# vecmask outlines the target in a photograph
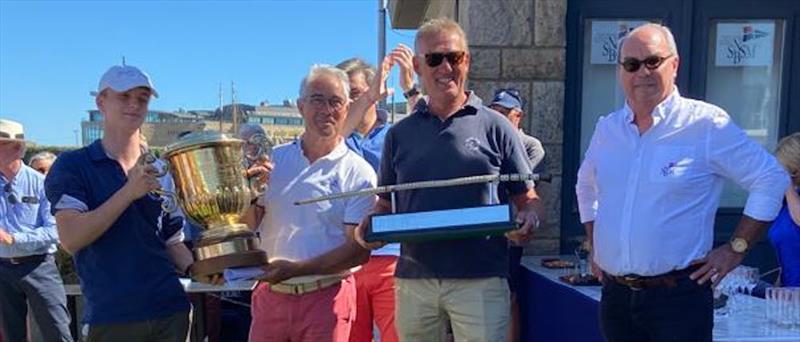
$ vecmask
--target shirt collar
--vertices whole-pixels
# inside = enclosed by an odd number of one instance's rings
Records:
[[[338,159],[345,155],[349,150],[349,149],[345,143],[345,139],[341,139],[341,140],[332,151],[317,160],[317,161],[324,160],[333,160]],[[302,143],[302,136],[296,139],[293,144],[298,150],[303,157],[306,158],[303,152]]]
[[[664,119],[672,110],[677,104],[677,100],[680,96],[677,86],[673,86],[673,91],[660,103],[654,108],[651,114],[654,118],[654,124]],[[634,115],[633,111],[630,107],[628,102],[626,99],[624,108],[626,120],[626,122],[632,123],[634,120]]]
[[[107,159],[111,159],[106,152],[103,147],[100,139],[96,139],[88,148],[88,152],[90,157],[92,161],[101,161]]]
[[[102,145],[101,138],[93,142],[88,148],[88,152],[90,157],[92,161],[101,161],[106,159],[113,160],[115,159],[106,151]],[[147,153],[148,149],[140,145],[142,153]]]
[[[483,101],[472,91],[467,91],[467,100],[463,106],[455,113],[451,116],[471,114],[476,114],[479,108],[483,106]],[[425,96],[417,101],[413,113],[418,113],[425,116],[433,116],[429,110],[429,105],[428,107],[427,101],[429,101],[429,97]]]

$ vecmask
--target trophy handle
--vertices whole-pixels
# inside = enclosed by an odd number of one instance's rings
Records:
[[[269,158],[271,153],[272,146],[274,146],[274,142],[270,138],[263,134],[255,134],[245,141],[245,156],[248,162],[252,163],[257,161],[260,159]],[[251,153],[249,153],[249,146],[254,146],[256,150]]]
[[[161,205],[162,209],[163,210],[168,213],[172,213],[176,212],[178,207],[177,204],[177,195],[173,192],[161,189],[157,189],[150,192],[164,198]]]
[[[177,196],[175,193],[165,190],[157,189],[149,192],[154,195],[164,197],[161,206],[164,211],[168,213],[174,213],[177,209]],[[152,165],[159,159],[148,150],[143,150],[138,163]],[[154,175],[158,178],[163,177],[169,173],[170,165],[168,161],[163,160],[163,167]]]
[[[245,168],[247,168],[251,165],[261,160],[269,160],[271,156],[271,152],[274,142],[267,135],[258,133],[259,134],[255,134],[245,141],[244,149],[245,161]],[[266,184],[260,184],[256,185],[248,179],[251,191],[255,197],[260,197],[266,190]],[[249,148],[252,145],[254,149]]]

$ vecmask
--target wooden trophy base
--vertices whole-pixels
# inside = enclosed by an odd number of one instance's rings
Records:
[[[196,260],[192,267],[193,275],[203,277],[218,274],[222,274],[226,268],[242,267],[263,265],[267,263],[267,256],[265,251],[258,249],[258,239],[252,232],[248,231],[229,235],[223,238],[205,239],[201,239],[198,243],[194,251]]]
[[[265,252],[261,250],[252,250],[233,254],[225,255],[197,261],[193,264],[192,269],[193,275],[202,277],[215,275],[216,274],[222,274],[226,268],[254,266],[263,265],[267,263],[267,256]]]

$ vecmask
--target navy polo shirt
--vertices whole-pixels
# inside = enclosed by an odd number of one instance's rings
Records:
[[[385,185],[490,174],[530,173],[530,166],[516,129],[504,118],[483,105],[481,99],[470,92],[467,102],[461,109],[443,121],[429,112],[425,101],[419,101],[412,114],[389,129],[385,140],[378,185]],[[507,277],[508,271],[507,241],[504,236],[488,238],[483,237],[454,240],[405,243],[401,244],[401,255],[396,268],[396,276],[402,278],[462,278]],[[396,192],[396,209],[400,213],[474,207],[497,203],[497,198],[490,200],[489,184],[473,184],[454,187],[422,189]],[[524,182],[502,183],[505,189],[500,189],[515,195],[527,191],[528,187]],[[389,194],[381,194],[382,198],[389,200]]]
[[[91,324],[107,324],[135,322],[163,318],[189,309],[189,302],[166,250],[165,241],[172,233],[181,229],[182,223],[172,220],[164,221],[168,216],[162,212],[160,199],[146,195],[131,204],[102,236],[76,253],[74,259],[86,303],[83,322]],[[119,163],[107,156],[99,139],[89,146],[73,151],[63,153],[56,161],[45,181],[46,194],[54,215],[59,209],[74,208],[83,211],[95,210],[105,202],[125,184],[127,179]]]

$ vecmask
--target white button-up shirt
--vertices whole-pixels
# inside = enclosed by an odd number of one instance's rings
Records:
[[[599,119],[584,160],[579,170],[576,188],[581,222],[594,221],[593,241],[595,262],[605,271],[614,275],[636,274],[643,275],[656,275],[687,267],[693,261],[704,257],[712,248],[714,220],[725,178],[732,180],[750,193],[743,214],[757,220],[772,221],[781,207],[783,194],[789,184],[788,175],[771,155],[733,123],[725,111],[708,103],[681,97],[676,88],[672,94],[653,110],[653,127],[640,136],[632,112],[628,106]]]
[[[376,200],[374,195],[351,197],[302,205],[294,205],[296,201],[342,192],[366,189],[375,187],[377,180],[375,172],[365,160],[347,148],[344,142],[339,143],[331,153],[309,164],[308,160],[303,153],[300,139],[293,142],[275,147],[271,156],[276,168],[271,172],[269,187],[259,201],[265,208],[265,215],[260,224],[261,248],[266,251],[269,260],[282,259],[293,261],[307,260],[319,256],[340,246],[347,241],[346,224],[357,225],[373,207]],[[285,283],[300,283],[318,280],[325,275],[296,277],[289,279]]]

